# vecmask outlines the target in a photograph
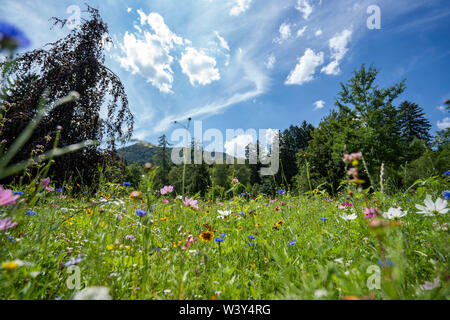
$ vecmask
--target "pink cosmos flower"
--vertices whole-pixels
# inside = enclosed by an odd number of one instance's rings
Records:
[[[342,210],[347,209],[353,206],[352,204],[347,201],[343,203],[342,203],[337,207]]]
[[[186,243],[186,244],[180,249],[185,250],[191,246],[191,245],[197,241],[196,237],[191,235],[189,235]]]
[[[0,219],[0,231],[1,231],[5,230],[10,229],[18,225],[18,223],[16,222],[11,222],[11,218],[9,217],[4,218],[6,219]]]
[[[172,193],[174,189],[174,187],[172,186],[163,186],[165,187],[160,190],[161,195],[165,195],[169,193]]]
[[[165,199],[163,199],[162,202],[168,204],[169,202],[169,200]]]
[[[19,195],[13,195],[13,192],[10,190],[5,190],[0,184],[0,206],[4,206],[8,205],[15,204],[16,199],[19,198]]]
[[[344,161],[346,163],[350,163],[354,160],[361,160],[362,158],[362,153],[360,152],[356,153],[348,154],[344,154],[343,162]]]
[[[419,287],[423,290],[426,291],[432,290],[439,287],[440,285],[440,279],[441,278],[437,277],[433,279],[433,282],[425,281],[425,283]]]
[[[183,203],[185,206],[189,206],[194,209],[199,209],[198,205],[197,204],[197,200],[193,200],[195,199],[185,197],[185,201],[184,199]]]
[[[236,178],[235,177],[232,181],[237,184],[238,182],[239,184],[239,180]]]
[[[377,209],[375,208],[364,208],[363,211],[364,215],[365,214],[364,218],[366,219],[370,219],[378,217],[377,216]]]
[[[41,184],[47,191],[52,192],[54,189],[50,187],[49,186],[50,182],[50,178],[44,178],[46,179],[42,179]]]

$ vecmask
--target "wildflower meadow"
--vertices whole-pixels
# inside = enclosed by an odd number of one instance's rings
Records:
[[[149,9],[123,8],[132,26],[121,39],[117,22],[102,2],[98,8],[86,4],[77,21],[77,5],[63,9],[61,18],[51,19],[53,41],[38,47],[32,41],[41,41],[15,24],[0,21],[1,84],[0,89],[0,300],[437,300],[450,299],[449,234],[450,159],[449,126],[440,122],[436,131],[421,105],[406,100],[398,104],[396,99],[407,92],[410,99],[420,99],[414,88],[406,92],[407,80],[399,80],[389,68],[381,69],[361,63],[352,73],[343,67],[350,40],[358,33],[335,15],[333,22],[347,29],[301,27],[282,15],[281,4],[272,3],[255,25],[250,11],[262,9],[254,1],[235,1],[216,19],[234,18],[231,30],[248,27],[235,21],[247,13],[250,17],[246,43],[226,41],[218,25],[207,39],[197,36],[188,39],[189,33],[212,21],[203,17],[187,29],[170,27],[174,22]],[[346,77],[347,82],[330,81],[324,86],[333,91],[336,108],[309,123],[293,117],[306,117],[306,112],[282,109],[287,89],[309,85],[320,77]],[[278,49],[306,39],[319,39],[324,45],[320,52],[306,47],[304,56],[294,56],[292,70],[283,76],[284,89],[269,86],[269,72],[275,83],[275,66],[291,60]],[[244,101],[260,108],[265,120],[284,125],[279,119],[297,123],[284,130],[252,129],[225,136],[215,126],[235,127],[234,122],[245,118],[247,128],[258,122],[255,110],[246,115]],[[347,14],[364,7],[361,14],[347,18],[363,32],[380,32],[376,6],[358,6],[349,3]],[[289,4],[302,23],[314,23],[323,2],[305,1]],[[273,49],[258,57],[254,47],[262,30],[275,20],[282,22],[269,42]],[[219,114],[238,103],[237,118],[209,123],[207,116]],[[156,109],[158,104],[176,104],[196,106],[188,110]],[[208,85],[225,96],[214,102],[206,89]],[[156,145],[142,140],[163,131]],[[274,99],[261,100],[270,90],[283,92]],[[314,112],[324,112],[325,101],[316,101]],[[448,112],[450,103],[447,99],[437,113]],[[187,77],[181,85],[177,77],[180,72]],[[186,90],[180,99],[174,100],[179,90]],[[5,6],[16,12],[20,4]],[[143,95],[152,88],[152,100]],[[145,102],[147,110],[135,109]],[[120,41],[115,48],[108,44]]]

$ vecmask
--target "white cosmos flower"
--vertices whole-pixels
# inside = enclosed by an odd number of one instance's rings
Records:
[[[233,211],[224,211],[218,210],[219,215],[218,218],[220,219],[224,219],[229,216],[232,212]]]
[[[383,213],[383,217],[387,219],[394,220],[392,219],[400,218],[407,215],[407,211],[402,211],[402,209],[400,208],[391,207],[387,212]]]
[[[341,218],[345,220],[355,220],[357,218],[357,214],[355,213],[348,215],[345,214],[341,215]]]
[[[447,201],[440,198],[438,198],[434,203],[431,198],[427,198],[424,200],[425,206],[420,205],[416,204],[416,208],[421,211],[416,212],[419,214],[423,214],[426,216],[433,216],[436,214],[445,214],[447,213],[449,209],[447,207]]]

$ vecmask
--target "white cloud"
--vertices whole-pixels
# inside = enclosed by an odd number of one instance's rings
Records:
[[[277,43],[281,43],[284,41],[288,40],[291,36],[291,25],[287,23],[282,23],[279,28],[279,32],[280,36],[274,39],[273,42]]]
[[[266,68],[270,70],[272,70],[273,69],[276,62],[276,58],[272,53],[267,59],[265,63]]]
[[[342,33],[337,35],[329,40],[329,45],[331,53],[331,58],[334,59],[333,61],[323,68],[322,68],[321,72],[330,75],[336,75],[340,74],[341,70],[340,69],[339,64],[349,50],[347,46],[351,39],[352,34],[352,30],[345,29]]]
[[[220,35],[217,31],[214,31],[215,34],[218,39],[220,44],[222,48],[228,51],[230,51],[230,48],[226,40],[221,36]]]
[[[324,56],[323,52],[319,52],[316,55],[312,49],[308,48],[305,53],[302,57],[298,59],[298,63],[294,69],[292,70],[285,83],[287,85],[301,85],[314,79],[314,75],[317,67],[318,67],[324,63]]]
[[[323,33],[321,29],[318,29],[315,34],[316,37],[318,37],[322,35]]]
[[[182,55],[182,57],[180,61],[180,65],[182,69],[182,72],[188,76],[191,84],[196,86],[196,83],[203,85],[209,84],[213,81],[220,80],[220,75],[219,70],[215,68],[216,64],[216,60],[213,58],[207,55],[202,51],[198,51],[194,48],[188,47]]]
[[[134,34],[126,33],[123,40],[123,44],[120,44],[120,49],[125,56],[121,57],[116,57],[122,68],[132,72],[132,74],[138,74],[145,78],[150,83],[164,93],[172,93],[173,73],[171,66],[173,58],[169,53],[169,49],[163,44],[158,36],[145,32],[145,39],[137,39]]]
[[[437,125],[440,130],[444,130],[445,129],[450,128],[450,117],[445,117],[442,121],[438,121],[437,124]]]
[[[160,120],[157,125],[153,128],[153,132],[161,132],[168,129],[173,122],[185,119],[189,117],[196,118],[209,116],[223,112],[227,108],[231,106],[254,98],[266,92],[270,80],[265,73],[260,70],[247,56],[247,52],[239,48],[234,65],[235,68],[240,68],[239,77],[241,81],[237,81],[237,88],[234,89],[234,93],[230,96],[196,108],[179,113],[175,115],[170,115]],[[249,84],[253,85],[254,89],[248,89]]]
[[[132,8],[127,8],[127,12],[130,13],[132,10]]]
[[[296,9],[302,13],[305,20],[307,20],[312,12],[313,12],[313,6],[311,5],[309,0],[298,0],[297,3]]]
[[[174,59],[170,54],[171,49],[176,45],[183,45],[183,39],[172,32],[165,23],[163,17],[157,13],[152,12],[147,16],[143,11],[138,10],[141,25],[144,26],[148,24],[155,33],[151,33],[144,30],[143,37],[139,34],[131,34],[126,32],[124,36],[123,43],[120,44],[120,48],[124,56],[119,57],[115,57],[122,67],[133,74],[138,74],[145,78],[150,83],[164,93],[172,93],[173,73],[171,66]],[[138,31],[143,30],[138,27]]]
[[[321,100],[317,101],[314,103],[315,109],[313,110],[318,110],[324,108],[325,104],[325,101]]]
[[[308,27],[309,26],[304,26],[304,27],[298,30],[297,33],[297,37],[301,37],[303,36],[305,32]]]
[[[173,33],[165,23],[163,18],[160,14],[152,12],[146,17],[146,21],[151,27],[154,31],[157,36],[162,40],[162,42],[168,45],[172,48],[173,44],[182,45],[183,43],[183,38],[180,37]],[[145,23],[145,14],[140,10],[137,11],[141,17],[141,24],[144,25]]]
[[[234,0],[235,5],[232,8],[229,13],[232,16],[238,16],[242,13],[243,13],[249,9],[253,0]]]
[[[245,135],[240,135],[236,137],[230,141],[226,141],[224,145],[225,151],[228,154],[235,157],[240,158],[245,158],[245,150],[247,146],[251,143],[254,143],[252,135],[248,135],[244,134]]]

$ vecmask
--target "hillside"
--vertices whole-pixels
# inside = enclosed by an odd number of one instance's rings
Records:
[[[117,153],[118,153],[119,157],[129,164],[135,162],[142,164],[144,164],[147,162],[154,162],[154,157],[158,151],[159,147],[151,144],[145,143],[140,142],[133,145],[118,149]],[[222,155],[225,162],[227,154],[219,152],[218,155]],[[210,156],[214,156],[217,154],[213,151]],[[169,152],[171,152],[173,148],[168,148]]]

